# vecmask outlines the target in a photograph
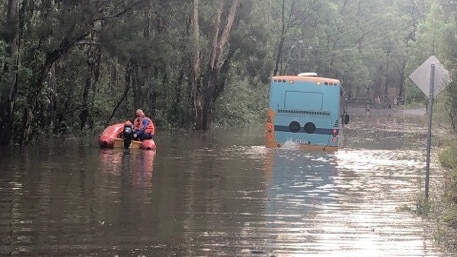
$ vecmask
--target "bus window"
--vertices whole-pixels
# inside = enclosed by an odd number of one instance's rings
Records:
[[[318,92],[310,92],[290,91],[286,91],[286,93],[284,99],[284,103],[285,109],[293,109],[302,110],[306,109],[313,110],[321,110],[322,106],[322,94]]]

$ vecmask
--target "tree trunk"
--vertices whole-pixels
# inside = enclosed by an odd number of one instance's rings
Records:
[[[222,86],[218,83],[218,76],[220,69],[221,58],[228,40],[235,18],[237,9],[240,4],[240,0],[233,0],[227,19],[227,23],[223,29],[221,23],[221,18],[223,10],[223,0],[218,0],[217,13],[215,23],[211,57],[207,67],[207,71],[206,72],[202,90],[202,97],[196,100],[203,100],[200,105],[196,106],[197,110],[201,112],[201,116],[196,121],[196,130],[207,130],[209,127],[211,119],[211,114],[217,97],[218,87]]]
[[[274,76],[278,75],[279,71],[279,65],[281,61],[282,57],[282,51],[284,43],[285,33],[286,29],[285,18],[285,0],[282,1],[282,6],[281,11],[282,9],[281,22],[281,35],[279,43],[276,54],[275,67],[273,74]]]
[[[36,132],[37,127],[42,126],[39,115],[41,115],[41,111],[40,100],[37,96],[41,95],[44,87],[44,82],[47,77],[50,70],[55,63],[65,52],[69,47],[52,51],[46,54],[46,59],[44,63],[41,67],[37,67],[34,73],[33,77],[36,78],[31,84],[31,85],[27,92],[26,98],[27,104],[24,106],[22,111],[23,115],[21,122],[22,125],[18,133],[20,145],[27,144],[32,140],[37,131]],[[32,125],[36,127],[34,129]]]
[[[8,44],[8,52],[11,58],[11,63],[7,63],[3,69],[4,71],[11,79],[3,85],[0,85],[1,90],[0,93],[0,145],[6,145],[10,143],[13,133],[14,107],[15,96],[16,98],[18,75],[17,70],[19,63],[19,54],[18,56],[19,48],[19,0],[9,0],[7,8],[7,26],[9,29],[6,40]]]
[[[134,70],[133,64],[129,62],[126,66],[126,69],[124,79],[124,92],[122,96],[119,100],[118,102],[113,109],[111,114],[104,124],[106,128],[109,124],[110,124],[111,120],[114,116],[117,111],[117,110],[122,103],[124,102],[128,95],[128,91],[129,92],[132,80],[132,77]]]
[[[90,117],[89,98],[89,92],[98,79],[99,69],[100,65],[101,51],[99,46],[89,46],[87,54],[87,60],[88,70],[83,91],[82,108],[79,116],[80,120],[80,127],[82,130],[85,126],[87,121]],[[93,36],[91,40],[95,40]]]
[[[202,120],[202,111],[201,104],[202,96],[200,91],[201,89],[201,79],[200,74],[201,76],[200,63],[200,38],[199,15],[199,0],[194,0],[193,19],[192,25],[193,29],[193,34],[195,46],[195,50],[193,64],[193,78],[191,86],[192,90],[193,99],[194,119],[196,121]],[[197,128],[197,126],[194,127]]]

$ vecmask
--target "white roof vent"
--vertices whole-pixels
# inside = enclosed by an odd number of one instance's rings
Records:
[[[299,73],[298,76],[303,77],[317,77],[317,73],[313,72],[306,72],[304,73]]]

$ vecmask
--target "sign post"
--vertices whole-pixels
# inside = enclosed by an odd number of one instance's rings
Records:
[[[408,77],[422,90],[426,96],[428,93],[428,113],[429,117],[427,139],[426,167],[425,188],[425,196],[428,200],[429,194],[430,161],[431,145],[432,120],[433,100],[434,96],[443,90],[449,83],[450,79],[449,72],[443,67],[439,61],[435,56],[431,56]]]
[[[431,64],[430,67],[430,84],[428,108],[429,120],[428,125],[427,142],[426,163],[426,168],[425,189],[425,196],[428,200],[429,192],[429,188],[430,166],[431,144],[431,136],[432,120],[433,102],[434,86],[435,68],[435,64]]]

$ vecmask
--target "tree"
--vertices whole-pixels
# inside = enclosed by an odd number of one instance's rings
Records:
[[[221,92],[221,83],[218,78],[222,66],[230,61],[231,54],[228,54],[224,61],[224,49],[227,45],[235,18],[237,10],[240,4],[240,0],[233,0],[227,15],[225,27],[222,23],[223,21],[224,1],[222,0],[217,1],[216,15],[214,23],[214,28],[212,38],[212,45],[210,58],[208,61],[201,88],[195,92],[194,108],[196,109],[195,126],[196,130],[207,130],[209,127],[211,114],[213,110],[215,100],[218,98]]]
[[[13,127],[14,113],[15,99],[18,87],[17,72],[19,64],[19,54],[18,56],[19,48],[19,0],[9,0],[7,7],[7,18],[3,27],[3,35],[6,45],[0,44],[2,52],[1,54],[2,62],[1,60],[2,70],[0,85],[0,145],[10,144],[9,143],[12,137]]]
[[[0,116],[2,121],[1,140],[3,144],[9,141],[15,131],[15,136],[19,143],[26,143],[32,140],[38,132],[48,124],[48,112],[44,111],[49,109],[50,100],[47,93],[48,89],[49,75],[52,68],[62,57],[70,53],[75,47],[93,45],[98,42],[91,40],[90,36],[98,33],[97,24],[103,23],[105,24],[131,11],[135,7],[144,1],[124,1],[120,0],[114,4],[101,1],[93,1],[89,0],[79,1],[50,2],[46,1],[40,2],[26,1],[20,2],[10,0],[9,5],[9,18],[6,24],[10,31],[3,36],[10,46],[10,54],[14,60],[15,52],[21,50],[21,60],[15,59],[17,70],[14,83],[2,87],[2,99],[0,104],[6,107]],[[88,112],[87,108],[88,102],[87,90],[92,84],[86,77],[87,85],[84,90],[80,115],[83,124],[87,118]],[[58,84],[58,76],[54,74],[53,80]],[[97,75],[94,68],[93,72],[92,76]]]
[[[11,34],[11,19],[3,18],[2,38],[6,51],[0,61],[9,70],[3,69],[1,93],[1,134],[8,141],[13,137],[17,142],[27,143],[43,133],[66,134],[98,129],[114,121],[124,120],[137,108],[143,109],[155,120],[157,127],[206,130],[213,124],[240,124],[262,116],[266,104],[267,86],[272,75],[316,71],[319,75],[338,78],[344,82],[345,92],[353,96],[371,97],[375,94],[385,95],[389,87],[403,88],[405,67],[407,40],[414,41],[418,35],[415,25],[427,11],[425,0],[390,0],[382,2],[357,0],[255,1],[224,0],[212,1],[147,0],[23,1],[4,3],[5,12],[14,3],[18,3],[18,34]],[[12,35],[17,35],[20,57],[14,60],[11,50]]]
[[[441,51],[440,60],[451,73],[451,81],[444,91],[445,101],[444,101],[446,109],[452,130],[457,133],[457,66],[455,62],[457,59],[457,49],[454,47],[457,43],[457,35],[456,31],[457,27],[457,3],[454,1],[441,0],[440,2],[442,7],[431,13],[436,15],[441,14],[440,20],[442,21],[436,40],[443,42],[439,44]]]
[[[405,66],[405,74],[410,74],[429,57],[432,55],[436,55],[441,60],[446,60],[445,54],[443,50],[444,45],[442,40],[443,30],[447,27],[445,15],[437,2],[432,2],[424,19],[418,21],[417,28],[414,40],[409,41],[409,57],[406,65]],[[417,87],[410,82],[407,93],[408,101],[427,102],[426,97]]]

